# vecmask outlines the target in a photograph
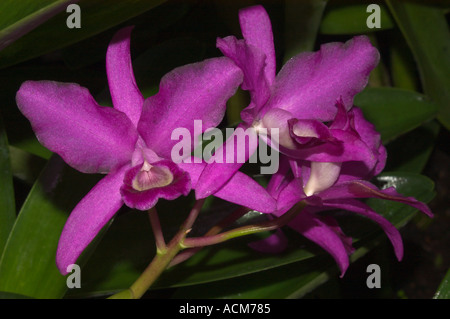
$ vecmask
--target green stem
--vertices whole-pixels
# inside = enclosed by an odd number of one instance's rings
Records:
[[[186,235],[186,233],[179,232],[168,245],[164,253],[157,254],[153,260],[150,264],[144,271],[138,279],[133,283],[129,289],[131,293],[132,298],[135,299],[141,298],[144,294],[166,269],[170,262],[183,247],[180,243],[182,242]]]
[[[299,202],[292,208],[287,212],[281,216],[272,220],[253,225],[249,225],[237,228],[226,232],[211,236],[207,236],[194,238],[186,238],[182,243],[185,249],[186,248],[202,247],[206,246],[224,242],[237,237],[253,234],[265,231],[269,231],[277,229],[285,225],[291,221],[295,216],[297,216],[306,205],[307,204],[303,202]]]
[[[229,215],[216,225],[211,228],[204,236],[211,236],[219,234],[224,228],[230,225],[251,210],[245,207],[241,207],[236,209],[233,213]],[[174,266],[180,263],[185,261],[202,249],[202,247],[195,247],[186,250],[178,254],[171,262],[168,267],[169,268]]]

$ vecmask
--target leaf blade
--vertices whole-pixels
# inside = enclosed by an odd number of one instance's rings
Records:
[[[425,93],[431,97],[439,106],[439,113],[438,118],[444,126],[448,129],[450,128],[450,92],[448,89],[450,86],[450,79],[448,75],[450,72],[450,59],[448,53],[450,50],[450,33],[443,9],[423,4],[411,2],[387,0],[388,6],[404,36],[414,56],[419,69],[420,76]]]

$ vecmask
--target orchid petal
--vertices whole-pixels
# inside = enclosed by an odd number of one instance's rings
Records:
[[[64,161],[79,171],[86,173],[105,173],[128,162],[134,150],[138,136],[135,127],[125,114],[109,107],[102,107],[97,104],[87,89],[76,84],[47,81],[28,81],[23,83],[16,97],[18,107],[24,115],[28,118],[39,141],[50,150],[60,155]]]
[[[264,213],[271,213],[275,211],[276,207],[276,203],[272,196],[271,197],[264,188],[250,177],[241,172],[237,172],[219,189],[213,195],[217,197],[242,206]],[[179,166],[184,170],[189,173],[192,185],[195,190],[197,186],[202,172],[207,166],[206,163],[196,163],[193,162],[189,163],[180,163]]]
[[[284,187],[286,182],[289,182],[288,177],[288,173],[290,166],[289,159],[285,156],[282,154],[280,154],[280,158],[279,169],[273,174],[272,175],[266,188],[268,192],[272,197],[277,198],[280,192]]]
[[[305,209],[300,213],[287,225],[301,234],[305,237],[318,245],[328,252],[335,260],[341,271],[341,277],[344,275],[349,265],[348,251],[348,247],[347,243],[345,244],[337,233],[325,223]]]
[[[386,161],[387,155],[386,150],[381,141],[381,136],[376,130],[375,126],[364,118],[362,111],[358,107],[353,107],[352,112],[354,114],[353,119],[354,126],[356,130],[360,136],[362,140],[372,151],[376,156],[377,160],[376,164],[366,178],[369,179],[379,174],[384,169]]]
[[[337,111],[335,104],[341,97],[348,110],[353,104],[353,97],[363,89],[367,84],[370,71],[376,66],[379,60],[379,53],[370,43],[369,39],[364,36],[357,36],[345,43],[330,43],[322,45],[319,51],[315,53],[301,53],[288,61],[277,75],[273,88],[272,96],[264,108],[263,113],[273,108],[281,108],[290,112],[298,119],[314,119],[324,121],[332,121]]]
[[[390,240],[393,246],[396,257],[400,261],[403,256],[403,245],[401,236],[398,230],[386,219],[382,216],[378,214],[374,211],[367,205],[357,200],[347,199],[343,200],[327,201],[324,205],[327,207],[339,208],[345,210],[354,212],[359,214],[370,219],[379,224]]]
[[[231,178],[256,151],[258,144],[258,137],[255,131],[252,127],[247,128],[246,125],[241,123],[233,132],[229,138],[225,142],[216,152],[212,158],[208,161],[209,163],[205,168],[200,177],[196,189],[196,198],[204,198],[214,194],[217,191]],[[246,142],[248,136],[248,145]]]
[[[122,197],[120,193],[120,188],[122,184],[125,172],[128,166],[124,166],[118,170],[109,174],[99,181],[89,193],[79,202],[70,215],[64,227],[58,244],[56,260],[58,268],[63,275],[67,274],[67,266],[75,263],[77,259],[83,251],[95,237],[98,233],[123,205]]]
[[[106,58],[106,68],[110,92],[115,109],[116,109],[126,114],[136,127],[141,114],[144,99],[136,84],[132,67],[130,51],[130,38],[133,27],[128,27],[120,30],[116,33],[108,47]]]
[[[266,63],[266,56],[257,48],[247,44],[244,40],[237,40],[233,35],[222,39],[218,38],[217,41],[217,46],[225,56],[231,59],[242,71],[244,76],[242,86],[241,88],[250,92],[252,103],[240,113],[242,117],[250,126],[256,118],[259,111],[269,98],[270,96],[270,85],[266,77],[264,70]]]
[[[302,180],[297,177],[289,182],[279,193],[277,200],[277,210],[275,215],[279,216],[285,213],[291,208],[298,202],[307,197],[303,191],[303,187]]]
[[[243,36],[247,44],[256,47],[264,53],[266,57],[266,62],[264,70],[269,85],[271,85],[275,79],[276,69],[276,56],[275,52],[272,28],[270,18],[264,8],[263,6],[258,5],[239,10],[239,20]]]
[[[224,115],[227,101],[235,92],[242,80],[242,72],[233,62],[225,57],[215,58],[177,68],[167,74],[162,78],[159,92],[145,101],[141,118],[137,129],[149,147],[159,155],[167,159],[171,158],[171,149],[178,142],[171,140],[172,132],[178,128],[189,129],[192,145],[195,138],[194,120],[202,120],[201,134],[207,129],[219,125]]]

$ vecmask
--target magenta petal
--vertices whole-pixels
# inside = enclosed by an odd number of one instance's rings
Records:
[[[58,154],[71,166],[84,173],[105,173],[129,161],[138,137],[136,129],[125,114],[112,108],[99,106],[92,97],[87,89],[76,84],[62,83],[47,81],[28,81],[23,83],[17,94],[16,98],[19,109],[29,120],[38,139],[45,147]]]
[[[172,133],[175,129],[184,128],[190,132],[192,147],[195,137],[195,133],[199,134],[212,127],[216,127],[221,121],[225,113],[226,102],[235,92],[242,81],[242,72],[229,58],[215,58],[177,68],[165,75],[161,80],[159,92],[145,101],[141,119],[138,125],[138,130],[149,147],[160,156],[170,160],[172,147],[179,142],[171,139]],[[200,132],[194,132],[194,120],[202,120],[202,126]]]
[[[236,172],[220,189],[216,191],[213,195],[217,197],[242,206],[265,213],[273,213],[276,209],[276,201],[261,185],[248,176],[240,172]],[[200,176],[206,165],[206,163],[195,163],[180,163],[179,165],[181,168],[189,173],[194,190],[198,185]],[[220,166],[218,168],[220,171]]]
[[[340,236],[331,228],[317,217],[305,210],[304,210],[287,225],[295,230],[327,251],[335,260],[341,271],[341,277],[344,275],[349,265],[348,250],[347,241],[345,245]]]
[[[264,70],[269,85],[271,85],[275,79],[276,69],[276,56],[275,52],[272,28],[270,18],[265,10],[262,6],[258,5],[239,10],[239,20],[242,33],[246,43],[257,48],[266,55],[266,62]]]
[[[244,76],[242,85],[242,89],[250,92],[252,103],[242,111],[241,116],[250,126],[256,118],[258,112],[270,97],[270,84],[265,73],[266,57],[262,51],[255,47],[247,44],[244,40],[237,40],[234,36],[230,36],[223,39],[217,39],[217,46],[225,56],[231,59],[242,71]]]
[[[369,39],[364,36],[358,36],[345,43],[330,43],[322,45],[319,51],[314,53],[302,53],[292,58],[286,63],[278,74],[274,83],[272,96],[264,108],[264,112],[272,108],[281,108],[291,112],[297,119],[314,119],[324,121],[329,121],[333,120],[337,111],[335,104],[341,97],[344,104],[348,110],[353,104],[353,97],[366,86],[370,72],[377,65],[379,58],[379,53],[371,44]]]
[[[288,158],[282,154],[280,154],[280,160],[279,167],[278,171],[273,174],[272,175],[266,188],[269,194],[274,198],[278,198],[280,191],[291,181],[287,178],[291,175],[288,174],[290,167]]]
[[[144,99],[136,84],[132,67],[130,51],[130,38],[133,27],[128,27],[120,30],[116,33],[108,47],[106,58],[106,67],[110,92],[114,107],[118,110],[126,114],[136,127],[141,114]]]
[[[288,183],[279,193],[277,200],[277,210],[276,215],[279,216],[285,213],[291,208],[298,202],[307,197],[303,190],[303,181],[299,178],[295,178]]]
[[[399,261],[403,258],[403,245],[400,233],[389,221],[382,216],[378,214],[374,211],[367,205],[357,200],[347,199],[345,200],[327,201],[324,205],[327,207],[331,207],[338,208],[354,212],[359,214],[370,219],[379,224],[390,240],[393,246],[396,256]]]
[[[206,166],[199,179],[196,189],[196,194],[197,198],[204,198],[215,194],[243,165],[252,155],[257,150],[258,142],[258,137],[253,129],[254,128],[246,128],[246,125],[241,123],[235,130],[233,133],[218,150],[214,155],[213,160]],[[247,143],[243,137],[246,131],[250,134],[247,136],[253,136],[248,140],[253,142]]]
[[[82,252],[96,236],[98,233],[123,205],[122,197],[120,193],[120,189],[127,166],[125,166],[117,171],[111,173],[98,182],[90,192],[79,202],[70,215],[63,229],[59,242],[57,250],[56,261],[58,268],[63,275],[67,274],[67,266],[75,263]]]
[[[375,126],[364,118],[362,111],[356,107],[352,107],[352,113],[354,114],[353,119],[354,127],[360,136],[362,141],[372,150],[377,159],[377,163],[368,174],[367,179],[369,179],[379,174],[384,168],[386,162],[387,154],[386,150],[381,141],[380,134],[376,130]]]
[[[173,200],[182,195],[187,196],[191,189],[191,184],[188,173],[178,167],[178,165],[168,160],[164,160],[150,164],[155,169],[163,172],[147,183],[139,181],[139,173],[142,172],[143,165],[141,164],[130,169],[126,172],[121,189],[121,193],[125,204],[129,207],[141,210],[147,210],[156,205],[157,201],[161,198],[168,200]],[[160,176],[167,181],[161,180]],[[167,180],[167,175],[171,178]]]

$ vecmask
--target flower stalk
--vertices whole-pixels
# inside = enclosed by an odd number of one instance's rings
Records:
[[[279,228],[287,224],[294,218],[299,214],[306,205],[304,201],[298,203],[292,208],[287,212],[281,216],[274,219],[256,224],[248,225],[237,228],[226,232],[211,236],[207,236],[194,238],[186,238],[182,243],[184,248],[188,248],[201,247],[212,245],[224,242],[234,238],[249,235],[266,231],[271,231]]]
[[[154,235],[156,245],[157,253],[161,254],[166,251],[167,247],[164,238],[162,230],[157,211],[155,207],[152,207],[148,212],[149,218]]]

